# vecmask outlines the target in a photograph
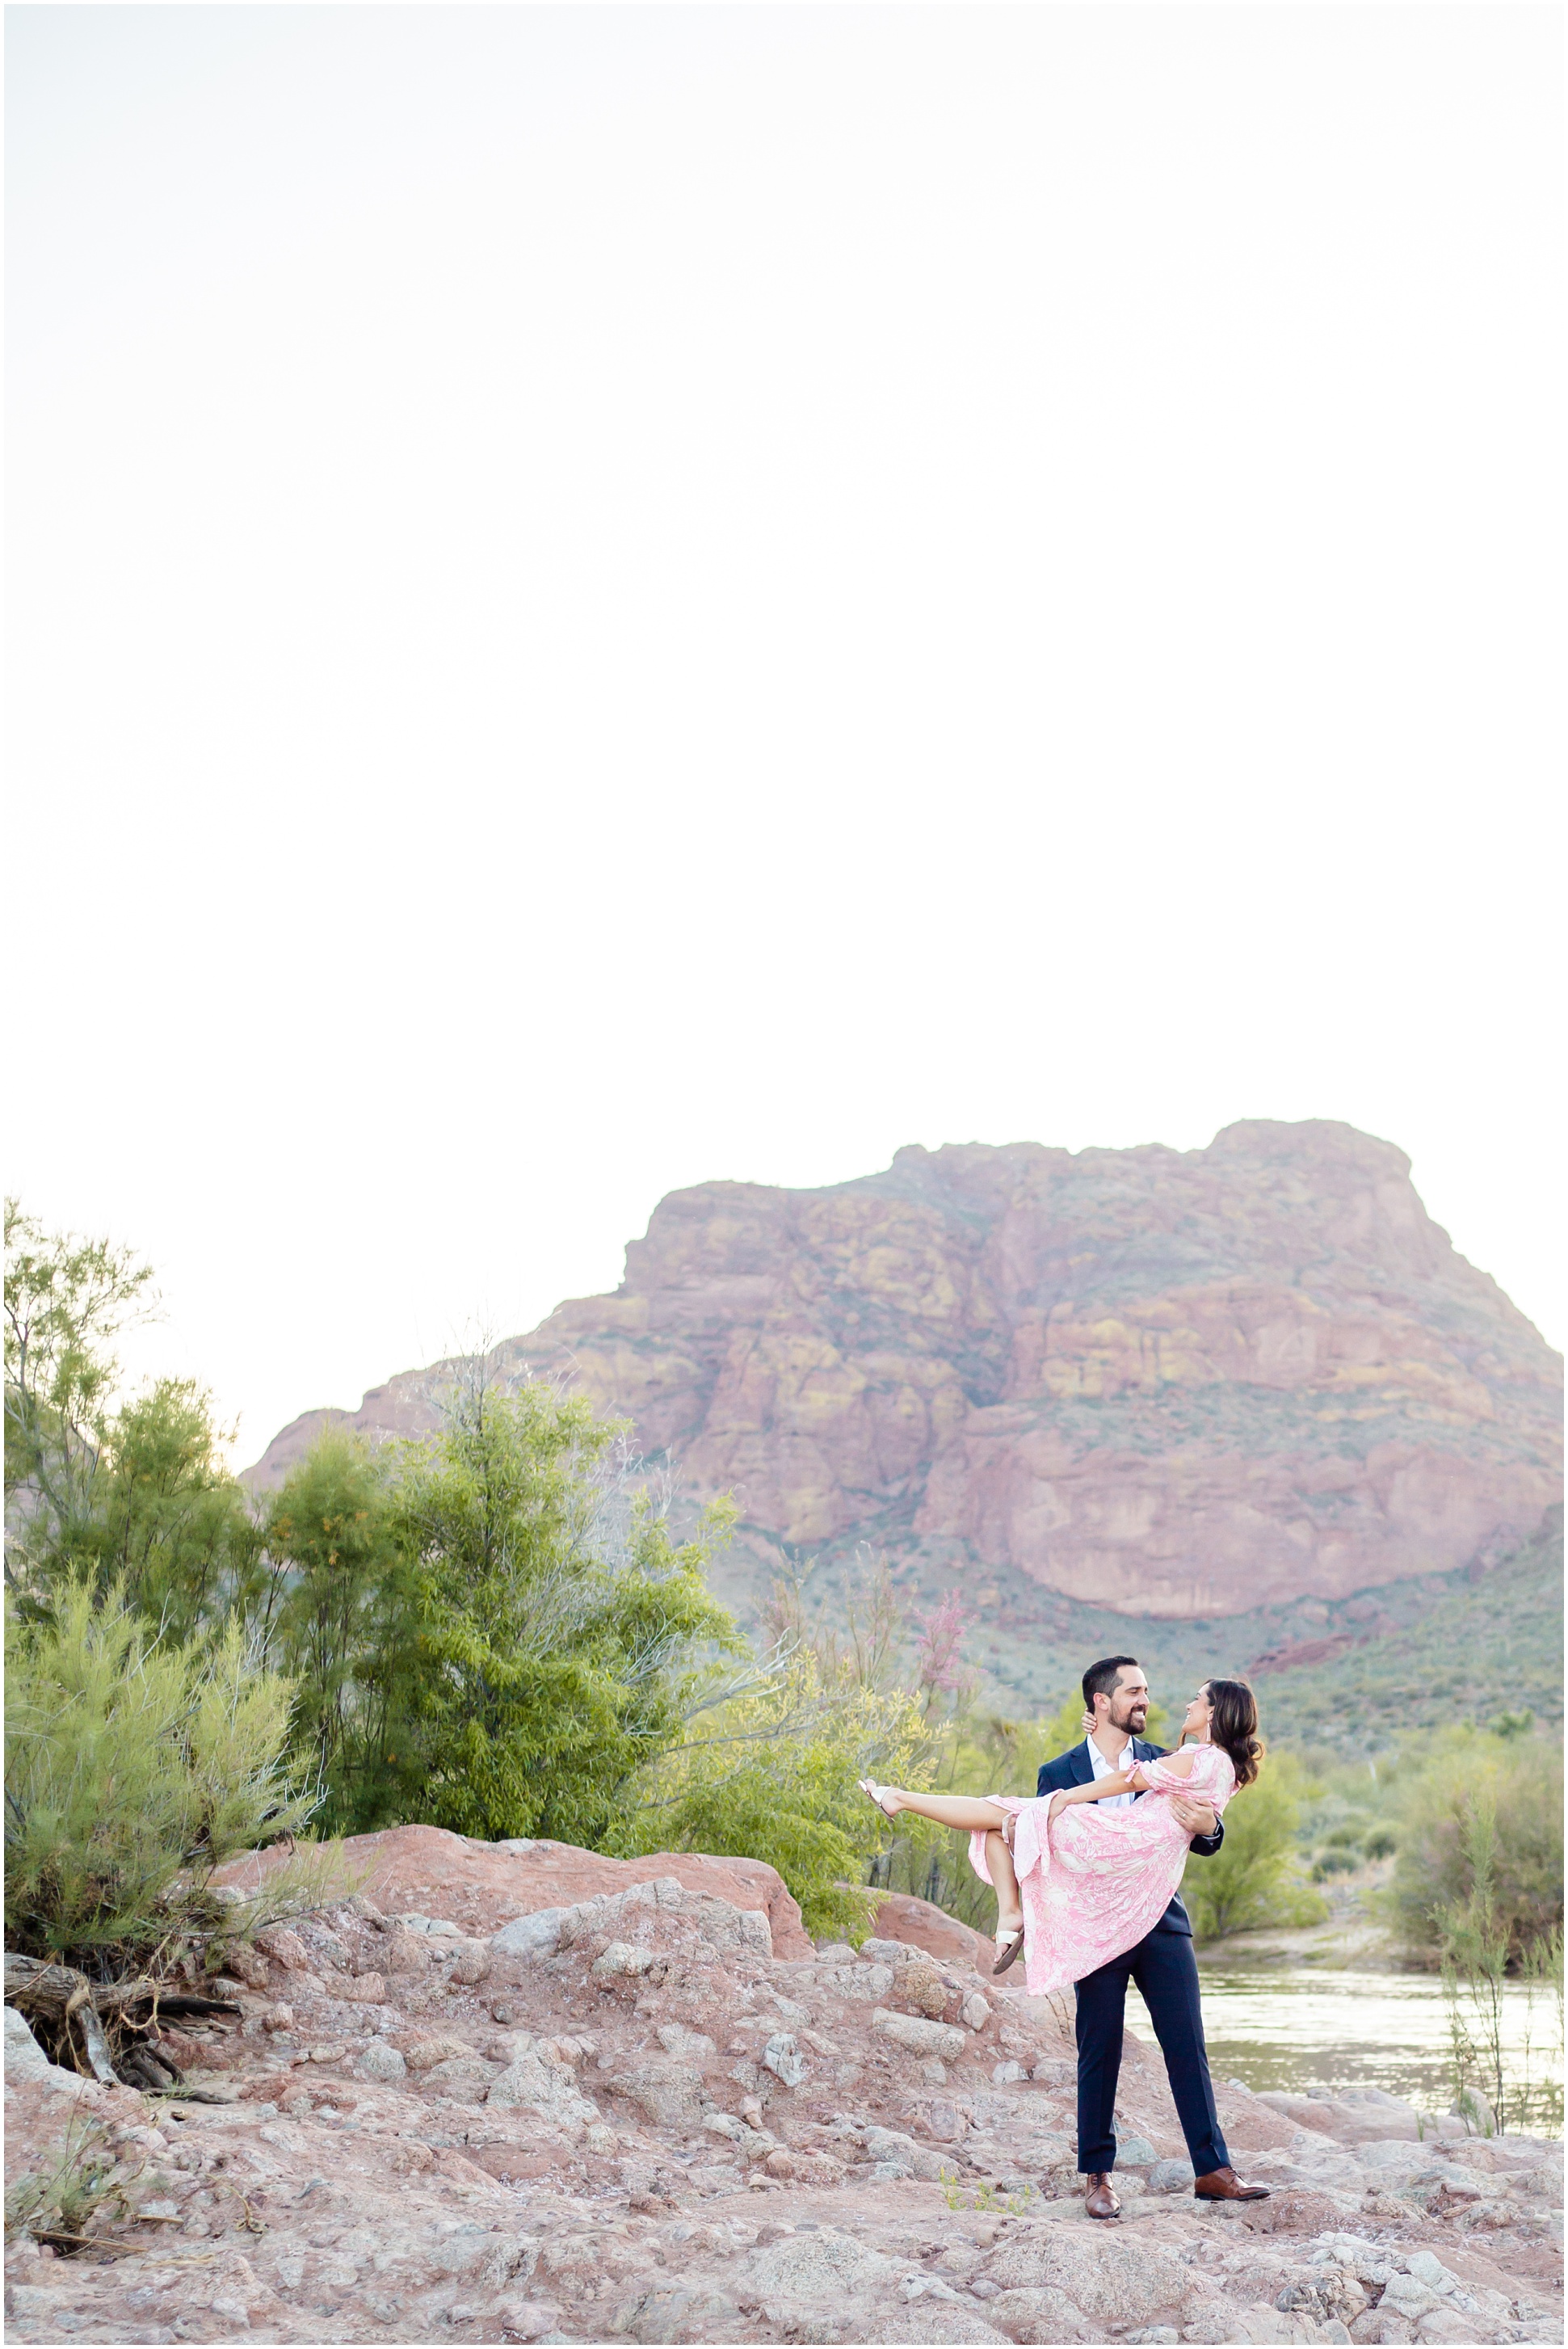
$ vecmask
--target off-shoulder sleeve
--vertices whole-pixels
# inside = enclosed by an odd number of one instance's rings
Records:
[[[1210,1803],[1221,1814],[1234,1789],[1234,1772],[1228,1756],[1220,1748],[1206,1744],[1197,1748],[1191,1773],[1181,1775],[1171,1770],[1167,1760],[1141,1764],[1141,1775],[1152,1790],[1186,1795]]]

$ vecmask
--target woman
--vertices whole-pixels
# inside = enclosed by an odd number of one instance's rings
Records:
[[[1177,1752],[1040,1800],[995,1795],[984,1800],[929,1795],[861,1781],[862,1788],[890,1819],[904,1809],[970,1833],[970,1857],[977,1873],[998,1891],[995,1974],[1005,1971],[1024,1951],[1028,1992],[1048,1995],[1086,1976],[1135,1945],[1154,1927],[1180,1884],[1191,1837],[1171,1812],[1171,1796],[1192,1795],[1222,1812],[1233,1792],[1254,1780],[1262,1753],[1255,1701],[1245,1682],[1218,1678],[1206,1682],[1187,1708]],[[1110,1812],[1088,1807],[1130,1791],[1148,1798]],[[1005,1831],[1010,1815],[1015,1822],[1011,1850]]]

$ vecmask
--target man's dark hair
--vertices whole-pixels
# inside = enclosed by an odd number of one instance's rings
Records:
[[[1081,1683],[1086,1711],[1093,1712],[1096,1694],[1112,1695],[1116,1688],[1119,1672],[1124,1666],[1137,1666],[1138,1659],[1130,1655],[1119,1655],[1104,1659],[1091,1665],[1084,1674]]]

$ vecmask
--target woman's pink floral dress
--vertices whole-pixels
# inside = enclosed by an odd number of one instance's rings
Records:
[[[1161,1761],[1140,1765],[1151,1791],[1130,1806],[1114,1807],[1106,1802],[1071,1805],[1048,1822],[1049,1796],[1025,1800],[998,1794],[985,1798],[1017,1815],[1014,1857],[1026,1914],[1026,1981],[1032,1994],[1047,1995],[1062,1990],[1135,1946],[1155,1925],[1180,1885],[1191,1838],[1171,1809],[1171,1795],[1183,1795],[1209,1802],[1221,1814],[1236,1786],[1233,1767],[1222,1749],[1208,1744],[1198,1746],[1191,1775],[1177,1776]],[[991,1882],[982,1833],[970,1841],[971,1862],[984,1881]]]

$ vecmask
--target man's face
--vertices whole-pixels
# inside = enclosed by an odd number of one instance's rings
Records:
[[[1136,1737],[1141,1735],[1145,1728],[1150,1701],[1146,1679],[1137,1666],[1125,1666],[1119,1671],[1116,1689],[1105,1702],[1108,1707],[1106,1717],[1109,1725]]]

